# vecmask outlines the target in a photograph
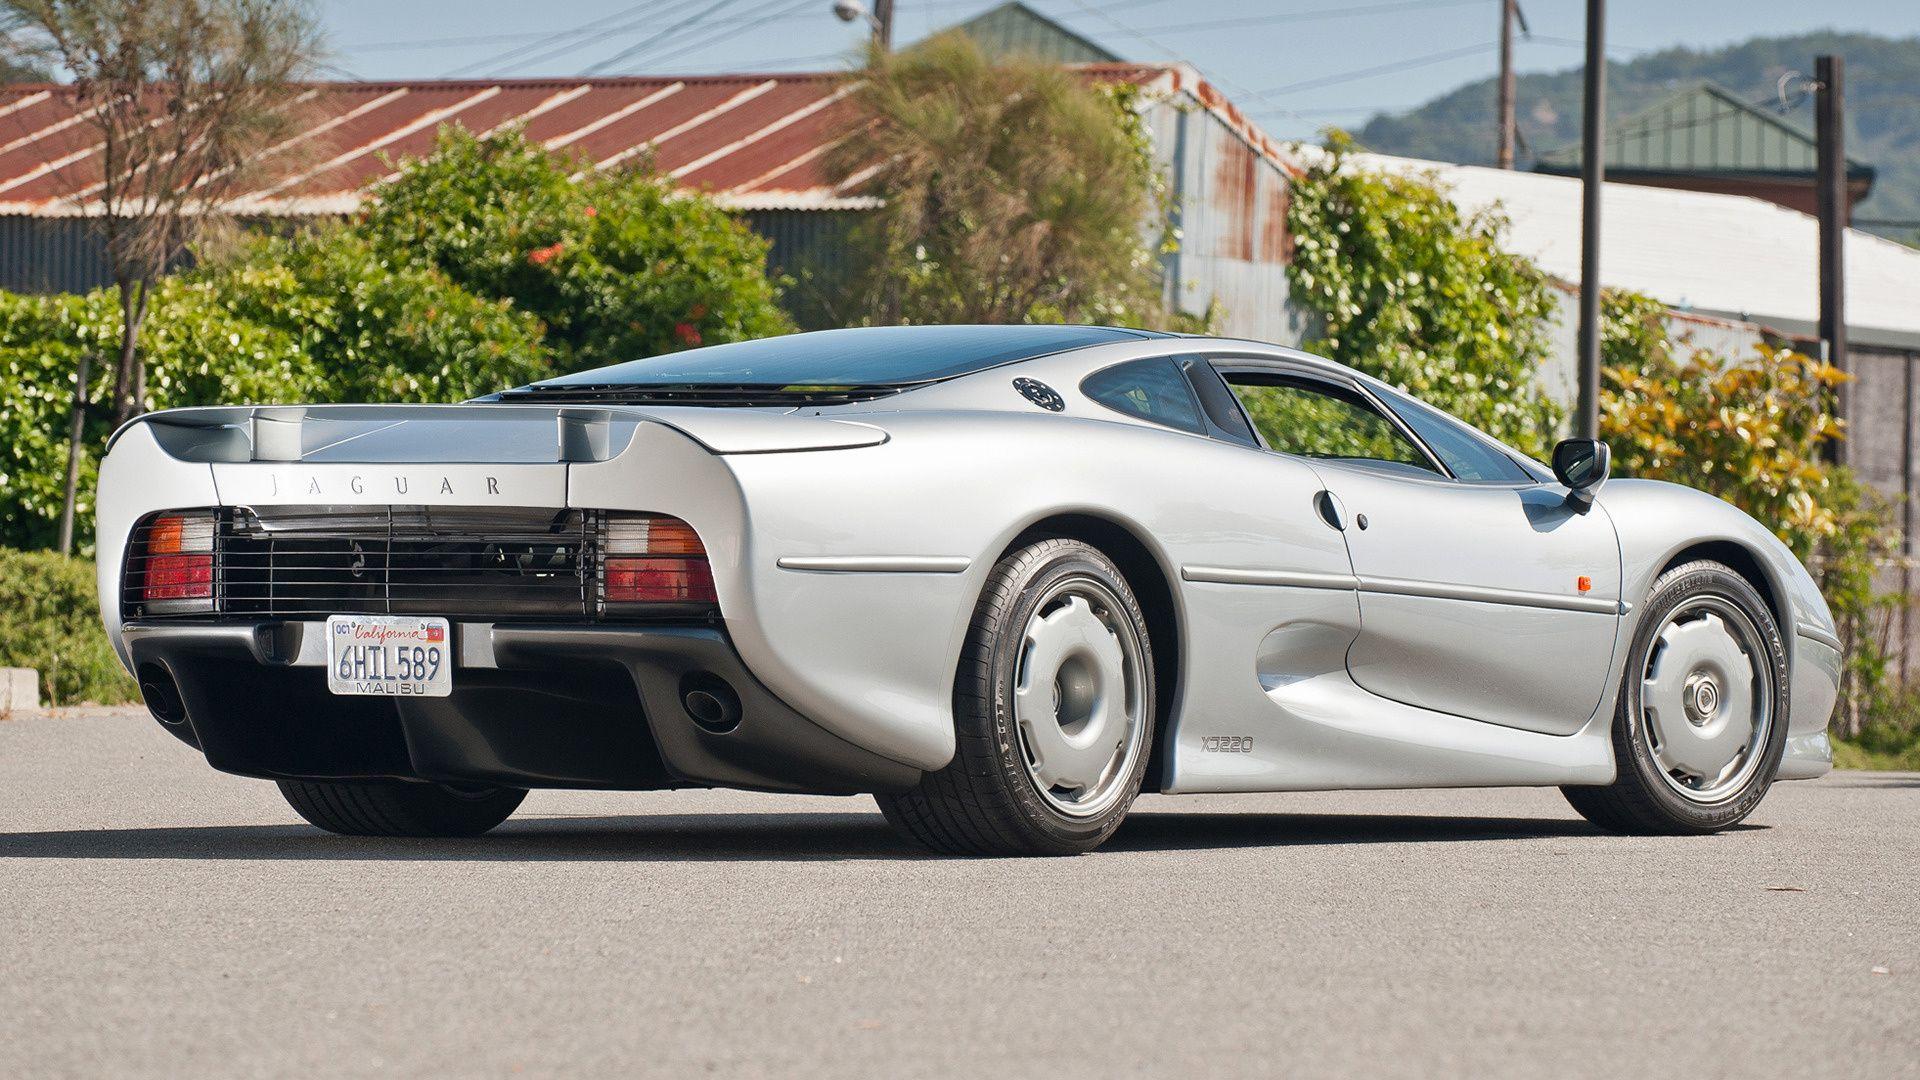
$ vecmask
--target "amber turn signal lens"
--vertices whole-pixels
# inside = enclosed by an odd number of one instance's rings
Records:
[[[706,554],[702,543],[689,524],[679,519],[670,517],[655,517],[650,521],[646,549],[648,554],[658,556],[692,556],[704,558]]]
[[[147,525],[143,539],[145,552],[150,556],[196,552],[211,554],[216,521],[212,515],[175,515],[157,516]]]

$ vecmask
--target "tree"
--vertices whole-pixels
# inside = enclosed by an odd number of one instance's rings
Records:
[[[432,155],[403,164],[397,177],[370,191],[364,217],[351,228],[393,266],[426,266],[481,297],[505,299],[545,323],[545,344],[559,371],[598,366],[691,347],[789,333],[793,326],[778,304],[778,287],[766,274],[767,244],[710,199],[677,187],[646,164],[601,172],[582,159],[551,153],[512,129],[481,137],[453,124],[442,129]]]
[[[1536,457],[1542,457],[1558,434],[1562,413],[1539,384],[1536,369],[1547,351],[1546,324],[1557,303],[1546,275],[1528,259],[1502,250],[1506,222],[1496,213],[1463,214],[1431,178],[1377,172],[1357,167],[1349,158],[1350,140],[1335,132],[1324,153],[1294,184],[1288,217],[1296,252],[1288,269],[1292,298],[1319,318],[1319,338],[1308,347],[1415,394]]]
[[[72,77],[76,108],[96,133],[98,177],[71,197],[98,224],[119,298],[121,323],[112,392],[112,415],[116,425],[142,410],[146,375],[137,344],[156,282],[206,228],[261,154],[280,141],[296,122],[288,108],[292,81],[305,74],[318,51],[317,29],[306,5],[295,0],[0,0],[13,21],[15,48],[42,56]],[[82,352],[69,443],[69,487],[60,548],[71,550],[73,499],[93,353]]]
[[[1130,94],[1090,85],[1078,75],[1041,60],[988,61],[970,37],[950,32],[899,54],[872,52],[866,68],[849,77],[860,117],[829,159],[829,170],[844,184],[865,184],[884,201],[855,232],[861,266],[855,289],[862,317],[875,323],[995,323],[1055,321],[1153,325],[1168,322],[1151,234],[1159,184]]]

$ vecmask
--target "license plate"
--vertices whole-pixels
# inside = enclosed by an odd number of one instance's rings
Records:
[[[446,697],[452,690],[451,636],[448,619],[360,615],[333,615],[326,620],[328,689],[335,695],[406,697]]]

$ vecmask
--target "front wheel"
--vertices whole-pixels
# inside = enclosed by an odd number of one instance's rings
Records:
[[[1744,819],[1767,793],[1783,752],[1788,726],[1789,670],[1781,634],[1764,600],[1747,580],[1718,561],[1696,561],[1671,569],[1656,582],[1629,653],[1612,731],[1617,777],[1611,786],[1562,788],[1570,804],[1590,821],[1612,831],[1647,834],[1702,834],[1726,829]]]
[[[1106,554],[1078,540],[1049,539],[1015,550],[997,563],[974,612],[953,691],[957,742],[955,758],[906,794],[878,796],[882,811],[897,828],[934,850],[957,854],[1075,854],[1095,849],[1116,830],[1139,789],[1152,745],[1155,706],[1152,653],[1144,615],[1124,576]]]
[[[522,789],[483,787],[473,788],[392,780],[375,781],[280,781],[278,786],[289,804],[308,822],[324,830],[342,835],[396,837],[468,837],[481,835],[508,819],[528,793]]]

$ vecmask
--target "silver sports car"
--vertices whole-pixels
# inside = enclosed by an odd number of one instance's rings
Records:
[[[1608,479],[1604,444],[1563,441],[1550,468],[1377,381],[1325,360],[1266,344],[1073,325],[843,329],[705,348],[589,371],[450,406],[284,406],[180,409],[146,416],[117,433],[100,473],[98,574],[105,625],[158,722],[221,770],[274,780],[315,826],[352,835],[473,835],[497,825],[533,787],[631,789],[706,786],[875,795],[889,820],[928,847],[959,853],[1082,853],[1113,834],[1137,793],[1511,785],[1558,785],[1581,814],[1609,830],[1701,834],[1740,822],[1775,781],[1823,774],[1840,657],[1831,616],[1808,573],[1768,529],[1716,498],[1665,483]]]

